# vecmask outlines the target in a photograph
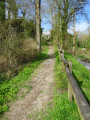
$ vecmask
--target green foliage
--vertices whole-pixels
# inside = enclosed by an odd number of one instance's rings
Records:
[[[90,102],[90,89],[89,91],[90,87],[90,71],[87,69],[80,63],[70,54],[66,52],[65,55],[66,60],[69,61],[69,60],[72,61],[73,75],[74,73],[75,78],[77,81],[77,82],[82,90],[82,91],[84,94],[88,102],[89,100]]]
[[[50,38],[50,42],[52,42],[55,34],[55,31],[53,30],[50,31],[51,37]]]
[[[28,37],[36,38],[35,37],[36,29],[35,24],[33,20],[28,21],[24,20],[22,24],[22,25],[24,28],[24,34]]]
[[[19,35],[20,33],[20,37],[30,37],[35,38],[35,25],[33,21],[34,20],[27,21],[23,19],[16,19],[12,20],[12,21],[11,25],[14,30],[15,28],[16,33]]]
[[[0,22],[3,22],[5,19],[5,0],[0,0]]]
[[[48,58],[47,51],[48,53],[48,49],[46,46],[46,48],[41,54],[40,52],[34,62],[30,63],[30,64],[29,66],[24,68],[23,70],[18,73],[18,75],[10,80],[6,80],[1,84],[0,85],[0,118],[4,112],[7,112],[8,108],[8,103],[15,98],[16,98],[16,95],[22,87],[27,87],[29,91],[30,88],[31,90],[31,85],[30,87],[28,86],[23,85],[25,82],[30,76],[34,70],[44,59]]]
[[[34,38],[35,38],[36,31],[36,27],[33,21],[31,20],[30,19],[29,24],[27,21],[26,28],[28,31],[28,36],[30,36]]]
[[[24,19],[16,19],[12,20],[11,26],[13,27],[18,34],[20,34],[20,32],[24,32],[24,27],[22,26],[23,20]]]
[[[48,45],[48,40],[47,36],[42,37],[44,36],[42,36],[41,39],[41,44],[44,45]]]
[[[7,80],[7,77],[5,73],[1,73],[0,76],[0,83],[4,82],[3,81]]]
[[[62,72],[62,66],[61,68],[62,64],[60,60],[60,57],[58,51],[56,49],[55,54],[56,60],[54,72],[55,72],[55,87],[58,89],[66,90],[68,85],[67,84],[67,80],[65,72]],[[57,66],[58,66],[58,67],[57,68]]]
[[[86,42],[85,47],[88,49],[90,49],[90,36]]]
[[[65,34],[65,38],[63,42],[63,46],[64,50],[68,51],[66,50],[72,50],[73,44],[73,37],[70,33],[66,32]]]
[[[85,58],[85,56],[83,55],[79,55],[76,57],[81,58]]]
[[[53,37],[51,36],[48,40],[49,42],[53,42]]]
[[[90,49],[90,31],[89,28],[87,33],[80,32],[76,34],[76,47],[79,48],[85,48]]]

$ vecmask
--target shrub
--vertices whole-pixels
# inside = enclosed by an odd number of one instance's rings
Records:
[[[32,50],[22,51],[24,50],[19,50],[16,54],[16,58],[19,65],[22,64],[24,64],[33,60],[33,58],[34,60],[37,52],[38,51],[34,50],[30,49]]]

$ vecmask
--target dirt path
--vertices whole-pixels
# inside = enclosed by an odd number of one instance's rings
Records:
[[[5,120],[38,120],[34,118],[34,115],[42,109],[45,110],[45,109],[47,105],[49,101],[50,103],[53,93],[53,83],[54,79],[53,77],[54,61],[55,63],[54,54],[54,50],[52,46],[50,46],[49,52],[50,58],[46,60],[42,63],[40,68],[37,68],[37,72],[38,70],[36,77],[32,78],[31,82],[32,88],[32,90],[24,97],[26,98],[20,99],[11,105],[10,110],[7,114],[6,112],[5,118],[8,118]],[[27,117],[30,116],[31,116],[31,118]]]

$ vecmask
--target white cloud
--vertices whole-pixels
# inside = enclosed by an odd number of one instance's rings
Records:
[[[89,26],[89,24],[87,22],[84,22],[76,24],[76,28],[75,26],[76,31],[79,31],[84,32]]]
[[[88,27],[90,26],[89,23],[85,22],[80,22],[82,23],[76,23],[75,26],[75,31],[86,32]],[[70,28],[69,26],[68,32],[72,34],[73,34],[73,26],[71,26]],[[48,35],[50,35],[50,31],[48,30],[44,31],[43,30],[43,34]]]
[[[43,34],[46,35],[50,35],[50,31],[44,31]]]
[[[89,26],[89,23],[85,22],[80,22],[82,23],[76,23],[75,26],[75,31],[87,32],[86,31]],[[73,27],[71,26],[68,30],[69,33],[73,34]]]

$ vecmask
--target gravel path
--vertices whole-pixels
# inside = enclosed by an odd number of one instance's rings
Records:
[[[49,51],[50,58],[46,60],[42,63],[41,62],[41,67],[36,69],[38,70],[36,71],[38,71],[36,76],[31,80],[32,90],[22,99],[17,100],[17,101],[10,106],[10,111],[6,113],[7,114],[3,117],[7,119],[5,120],[38,120],[34,118],[35,113],[41,111],[43,109],[44,111],[47,105],[52,99],[51,99],[53,95],[53,80],[54,82],[53,73],[54,65],[55,61],[54,56],[54,50],[52,46],[50,46]],[[30,118],[27,116],[31,116],[31,118]]]

